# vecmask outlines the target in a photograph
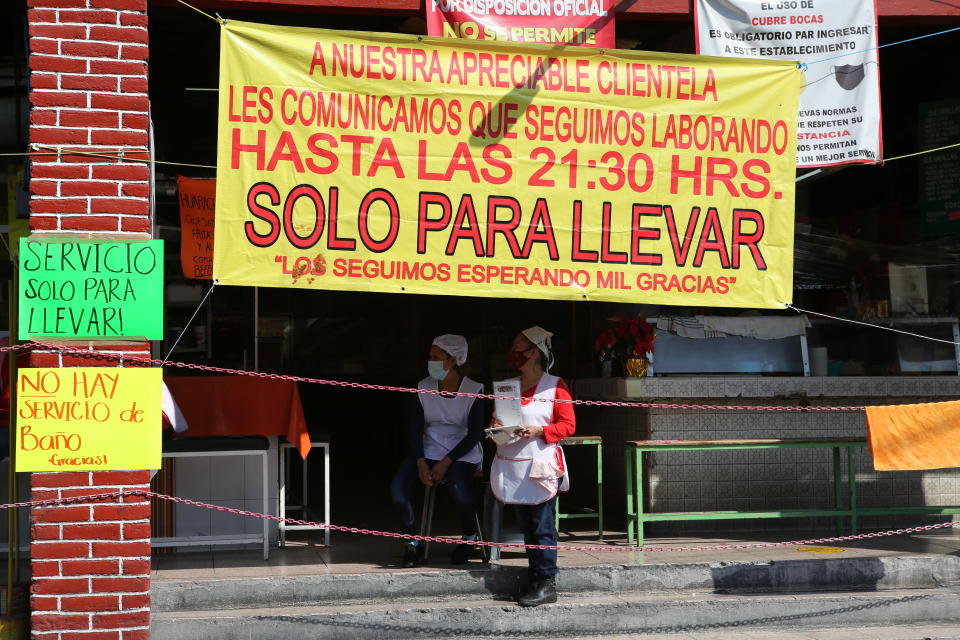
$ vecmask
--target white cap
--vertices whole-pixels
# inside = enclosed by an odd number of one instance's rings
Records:
[[[545,367],[546,372],[550,369],[554,363],[552,348],[551,339],[554,334],[538,326],[533,326],[520,332],[547,356],[548,360]]]
[[[462,365],[466,362],[468,353],[468,345],[467,341],[463,336],[454,334],[444,334],[436,337],[433,341],[432,345],[439,347],[455,359],[458,366]]]

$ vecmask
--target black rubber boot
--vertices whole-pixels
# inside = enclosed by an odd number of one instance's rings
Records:
[[[557,600],[557,595],[555,578],[550,577],[548,578],[534,578],[528,588],[519,595],[518,602],[521,606],[530,607],[538,606],[542,604],[555,603]]]
[[[462,565],[467,563],[471,557],[474,547],[473,545],[463,544],[456,544],[452,552],[450,562],[453,565]]]

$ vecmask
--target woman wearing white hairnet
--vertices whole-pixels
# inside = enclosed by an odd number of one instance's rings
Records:
[[[515,505],[516,516],[528,545],[556,545],[555,507],[557,492],[568,488],[567,470],[559,441],[575,433],[575,418],[572,403],[554,400],[571,400],[571,395],[564,381],[548,372],[553,363],[551,344],[552,333],[535,325],[520,332],[514,339],[508,355],[508,365],[520,373],[522,425],[516,429],[514,439],[498,446],[490,476],[491,488],[495,497],[502,503]],[[518,603],[523,606],[535,606],[556,601],[557,551],[527,548],[530,577],[529,585],[519,594]],[[501,422],[494,417],[493,423],[496,427]]]
[[[477,539],[475,493],[473,487],[473,475],[482,461],[481,440],[484,426],[484,404],[471,397],[419,393],[412,404],[409,434],[410,453],[394,476],[391,485],[393,503],[401,518],[402,532],[410,534],[417,533],[412,500],[412,490],[416,480],[428,487],[445,480],[462,521],[463,539]],[[417,384],[420,390],[477,394],[483,392],[483,384],[461,375],[460,368],[467,360],[468,348],[466,339],[461,335],[445,334],[433,339],[427,364],[428,375]],[[410,541],[404,545],[402,567],[412,567],[422,563],[422,542]],[[462,564],[468,561],[473,545],[457,544],[450,559],[453,564]]]

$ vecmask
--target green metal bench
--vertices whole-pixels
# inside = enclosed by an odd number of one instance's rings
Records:
[[[596,511],[591,511],[575,513],[562,513],[560,509],[560,501],[559,494],[555,506],[555,526],[559,532],[561,519],[567,519],[590,518],[598,520],[598,537],[602,541],[604,528],[603,503],[602,454],[602,436],[571,436],[561,440],[560,445],[564,447],[585,445],[596,447],[597,493],[597,506]]]
[[[820,438],[792,439],[666,440],[626,441],[626,471],[627,531],[629,544],[643,544],[645,523],[657,521],[713,520],[828,516],[836,517],[838,536],[842,533],[843,517],[850,517],[850,534],[856,533],[857,513],[867,514],[868,510],[857,510],[855,448],[867,445],[864,438]],[[835,507],[831,509],[795,509],[748,511],[722,511],[645,513],[643,501],[643,454],[648,452],[774,449],[806,449],[811,448],[831,448],[833,452],[833,476]],[[841,454],[846,449],[848,506],[842,507],[843,496]],[[882,513],[896,513],[896,507]],[[869,509],[871,516],[879,512],[874,509]]]

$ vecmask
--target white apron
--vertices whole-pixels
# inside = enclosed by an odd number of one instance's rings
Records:
[[[525,438],[499,446],[491,468],[490,482],[493,495],[501,502],[509,504],[540,504],[553,498],[559,490],[568,491],[569,484],[563,452],[557,443],[547,443],[543,437]],[[521,406],[524,425],[545,426],[551,423],[553,414],[553,402],[532,400]],[[558,378],[544,372],[535,390],[534,399],[555,400]]]
[[[442,460],[468,433],[468,416],[476,398],[456,396],[448,397],[432,394],[418,394],[424,412],[425,426],[423,435],[424,457],[430,460]],[[467,393],[482,393],[483,384],[463,376],[458,392]],[[482,446],[478,444],[463,456],[460,461],[476,464],[482,462]],[[418,389],[435,391],[439,389],[437,381],[430,377],[426,377],[418,383]]]

